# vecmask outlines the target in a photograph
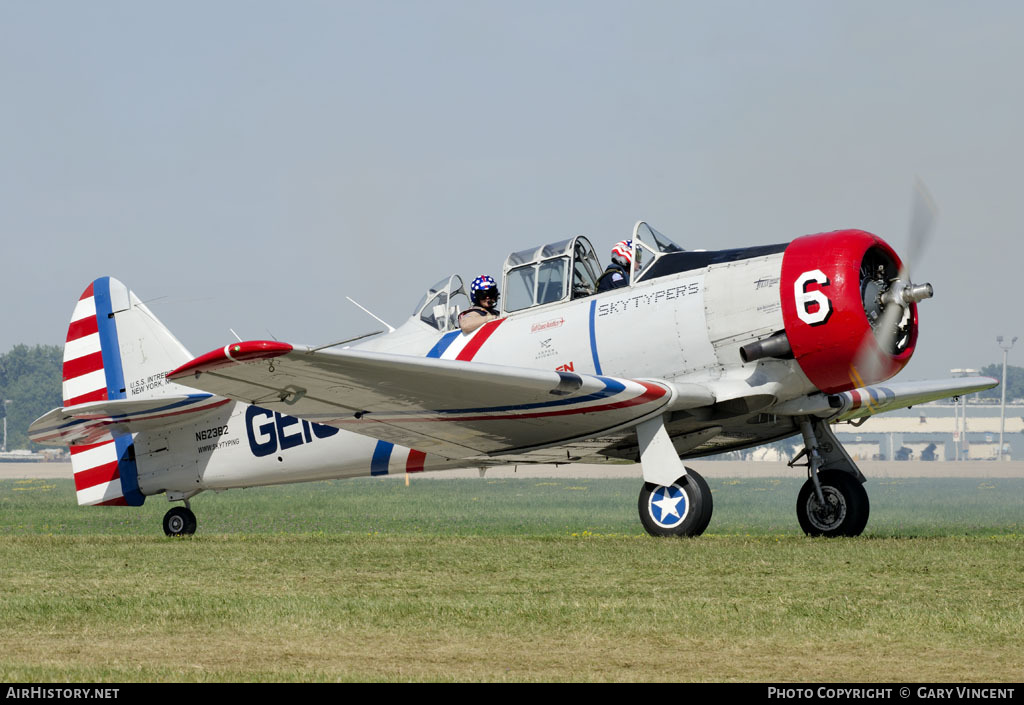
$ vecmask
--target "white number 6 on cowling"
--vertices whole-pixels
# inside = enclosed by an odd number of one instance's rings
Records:
[[[794,296],[797,308],[797,315],[804,322],[812,326],[823,325],[832,314],[832,305],[830,299],[820,290],[808,291],[807,286],[812,282],[818,283],[821,287],[828,286],[830,282],[827,276],[820,270],[811,270],[800,275],[796,280],[794,286]],[[817,310],[812,310],[813,304],[817,304]]]

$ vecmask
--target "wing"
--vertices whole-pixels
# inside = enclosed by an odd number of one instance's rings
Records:
[[[271,341],[252,341],[229,345],[202,356],[168,374],[167,378],[185,385],[412,448],[457,459],[530,450],[631,426],[643,419],[670,410],[713,404],[713,395],[699,385],[681,385],[659,380],[635,380],[353,350],[314,350]]]
[[[814,415],[836,421],[852,420],[945,398],[959,396],[991,388],[998,384],[997,380],[987,377],[966,377],[953,379],[903,382],[869,386],[831,395],[817,394],[776,405],[773,412],[789,415]]]
[[[27,431],[32,442],[47,445],[65,445],[94,443],[108,434],[117,435],[142,431],[193,421],[202,415],[231,402],[230,399],[203,394],[177,395],[141,400],[106,400],[53,409],[32,423]]]
[[[967,377],[954,379],[896,383],[870,386],[853,390],[840,394],[844,404],[837,420],[850,420],[946,398],[958,396],[988,389],[997,385],[999,381],[986,377]]]

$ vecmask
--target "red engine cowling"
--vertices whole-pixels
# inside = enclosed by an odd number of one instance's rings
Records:
[[[785,330],[793,355],[811,382],[823,392],[835,393],[883,381],[898,373],[909,361],[916,346],[918,327],[916,302],[908,304],[908,310],[892,339],[891,349],[883,349],[874,329],[882,321],[880,296],[899,273],[902,263],[894,250],[879,237],[861,230],[843,230],[797,238],[788,245],[783,256],[780,291]]]

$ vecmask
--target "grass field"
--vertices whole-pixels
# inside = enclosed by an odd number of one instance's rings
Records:
[[[159,523],[169,504],[155,497],[138,509],[78,508],[69,480],[0,481],[0,678],[6,681],[294,681],[298,680],[585,681],[1020,681],[1024,675],[1024,480],[912,479],[869,482],[872,516],[865,535],[856,539],[807,539],[797,528],[794,506],[800,481],[772,479],[710,480],[717,511],[706,536],[689,540],[655,540],[642,534],[636,515],[635,480],[439,480],[394,478],[332,482],[201,495],[194,503],[200,530],[193,539],[164,539]]]

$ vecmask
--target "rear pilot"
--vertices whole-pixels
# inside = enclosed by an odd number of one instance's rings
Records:
[[[499,295],[495,280],[491,276],[481,275],[474,279],[471,285],[471,298],[474,305],[459,314],[459,323],[463,334],[469,334],[476,330],[487,322],[499,318],[499,312],[496,307]]]

